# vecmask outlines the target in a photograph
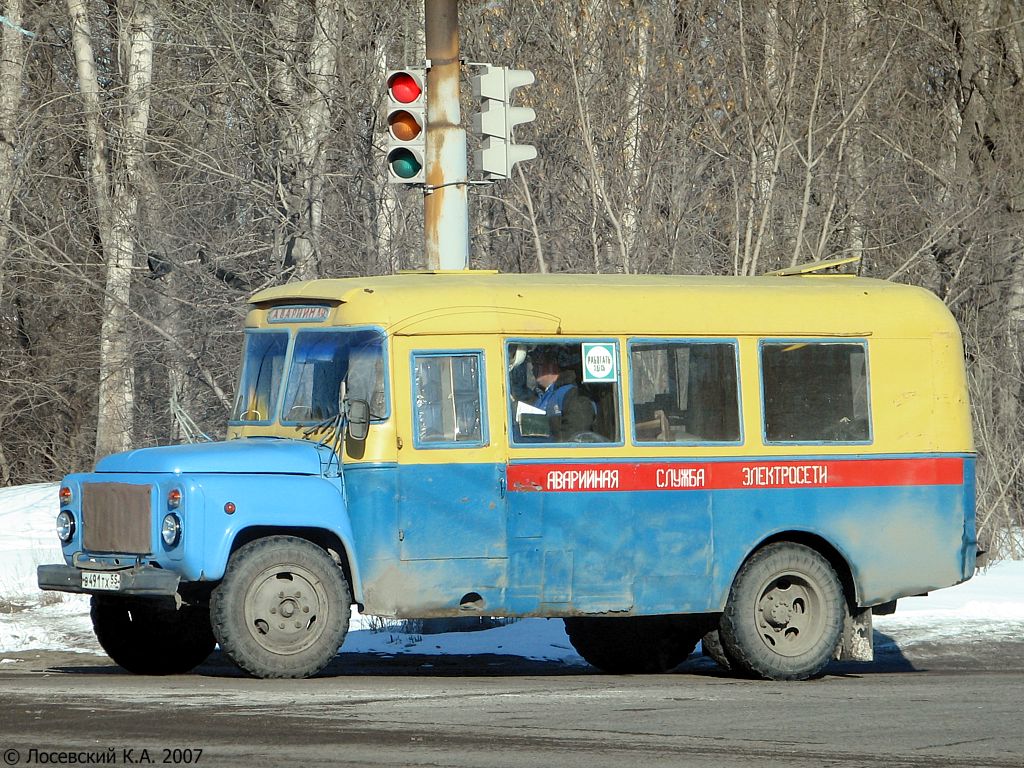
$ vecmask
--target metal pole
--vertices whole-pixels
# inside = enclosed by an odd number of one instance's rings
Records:
[[[460,115],[460,62],[457,0],[424,0],[426,56],[430,64],[426,80],[427,117],[425,178],[427,187],[424,204],[425,230],[425,254],[428,269],[467,269],[469,261],[469,250],[467,142]]]

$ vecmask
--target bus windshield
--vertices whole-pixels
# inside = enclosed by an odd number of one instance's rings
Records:
[[[281,416],[282,423],[297,424],[315,423],[337,416],[340,383],[346,382],[346,397],[351,400],[364,400],[369,402],[373,418],[385,417],[383,333],[373,330],[343,331],[309,331],[297,332],[288,375],[284,404]]]
[[[242,374],[231,419],[237,422],[267,422],[273,418],[283,373],[288,342],[288,332],[247,332],[243,357]]]
[[[291,424],[312,424],[337,416],[340,384],[344,380],[348,398],[368,401],[374,418],[386,417],[386,400],[384,392],[384,335],[376,330],[330,331],[309,330],[296,332],[290,362],[285,376],[289,336],[286,331],[250,332],[246,336],[241,379],[231,421],[267,423],[275,419],[279,394],[284,383],[284,402],[280,416],[281,422]]]

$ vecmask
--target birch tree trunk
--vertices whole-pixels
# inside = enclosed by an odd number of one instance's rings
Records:
[[[1024,334],[1024,172],[1018,170],[1016,177],[1008,180],[1006,207],[1016,225],[1005,240],[1008,259],[1012,267],[1010,274],[1008,290],[1009,298],[1007,309],[1007,336],[1015,362],[1020,369],[1024,369],[1024,356],[1021,339]],[[1016,97],[1010,103],[1021,104],[1024,100],[1024,16],[1019,3],[1014,0],[992,0],[993,4],[989,21],[993,28],[998,29],[1002,38],[1002,45],[1012,83],[1008,90]],[[1024,402],[1024,380],[1020,381],[1016,394],[1016,403]],[[1011,115],[999,115],[1002,121],[1009,123]]]
[[[1,26],[0,43],[0,344],[4,343],[5,329],[9,321],[12,328],[17,324],[17,316],[5,296],[5,284],[10,237],[12,206],[15,188],[15,168],[16,134],[15,119],[19,109],[23,69],[23,33],[18,30],[22,22],[21,0],[8,0],[2,7],[8,23]],[[2,446],[0,446],[0,486],[6,486],[11,480],[10,465]],[[4,423],[0,417],[0,427]]]
[[[117,151],[111,154],[117,164],[113,172],[108,162],[107,137],[101,119],[101,94],[86,0],[67,0],[78,78],[88,142],[91,196],[97,215],[106,271],[102,321],[100,333],[100,367],[96,451],[97,458],[129,448],[132,442],[132,422],[134,406],[134,370],[129,323],[132,275],[138,212],[138,184],[142,168],[144,147],[148,124],[153,55],[154,14],[147,1],[125,2],[118,7],[118,37],[125,54],[124,70],[125,90]]]
[[[783,59],[778,0],[768,0],[765,5],[765,29],[763,78],[765,111],[760,124],[755,123],[755,95],[750,85],[756,81],[748,70],[747,45],[743,28],[741,3],[741,23],[740,38],[746,123],[747,151],[749,155],[749,190],[742,247],[742,259],[737,253],[738,275],[757,275],[768,231],[782,161],[787,113],[785,99],[791,96],[791,88],[784,88],[780,65]]]
[[[640,228],[641,191],[645,169],[641,157],[641,141],[645,134],[644,125],[644,94],[648,76],[649,36],[650,19],[642,11],[637,14],[636,22],[637,28],[636,73],[628,94],[628,119],[623,150],[623,161],[626,172],[626,182],[622,220],[622,247],[623,271],[631,272]]]
[[[336,47],[340,14],[338,0],[316,0],[312,4],[312,33],[307,51],[303,51],[299,38],[301,16],[298,0],[281,0],[266,6],[275,49],[272,63],[270,87],[271,102],[277,106],[278,157],[277,168],[278,202],[282,220],[282,263],[300,280],[315,279],[320,273],[320,245],[324,199],[324,177],[330,125],[332,95],[337,75]],[[304,54],[306,78],[300,79],[300,54]]]
[[[849,183],[845,186],[849,212],[848,246],[850,255],[858,258],[858,272],[864,273],[868,265],[864,262],[865,248],[866,214],[865,195],[867,187],[867,177],[864,144],[865,138],[863,127],[865,120],[865,109],[863,101],[858,101],[854,107],[848,158],[848,169]],[[868,45],[868,16],[865,0],[852,0],[850,4],[849,23],[852,28],[851,43],[852,91],[856,94],[864,88],[867,80],[865,73]]]
[[[7,311],[4,296],[8,248],[10,240],[11,216],[15,185],[16,117],[19,111],[23,70],[23,33],[18,29],[22,22],[22,0],[7,0],[3,7],[8,24],[0,26],[2,45],[0,49],[0,322]]]

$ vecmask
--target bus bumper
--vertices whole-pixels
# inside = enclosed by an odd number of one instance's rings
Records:
[[[92,571],[61,564],[40,565],[36,571],[40,589],[76,593],[145,596],[159,597],[176,595],[180,578],[177,573],[149,566],[139,566],[125,569]]]

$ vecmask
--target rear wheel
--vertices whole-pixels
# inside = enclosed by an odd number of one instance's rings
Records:
[[[702,651],[704,655],[710,657],[718,666],[727,671],[732,669],[732,664],[728,657],[722,644],[719,629],[715,629],[705,634],[701,639]]]
[[[251,542],[233,553],[223,580],[214,591],[210,602],[214,633],[223,650],[244,671],[261,678],[301,678],[317,674],[335,656],[347,633],[351,607],[351,594],[342,570],[323,549],[306,540],[288,536],[273,536]]]
[[[823,556],[807,546],[790,542],[782,542],[768,545],[756,553],[743,565],[734,582],[720,625],[720,635],[725,655],[735,670],[771,680],[799,680],[819,673],[831,659],[841,639],[845,606],[843,589],[835,571]]]
[[[642,617],[574,617],[564,619],[566,632],[573,647],[592,666],[610,674],[647,674],[668,672],[685,660],[694,649],[702,631],[684,617],[668,616],[646,616]]]
[[[216,642],[212,633],[208,606],[204,603],[182,606],[177,610],[154,601],[96,595],[92,597],[90,614],[95,634],[101,646],[111,659],[128,671],[136,674],[165,675],[186,673],[203,662],[213,650]]]

